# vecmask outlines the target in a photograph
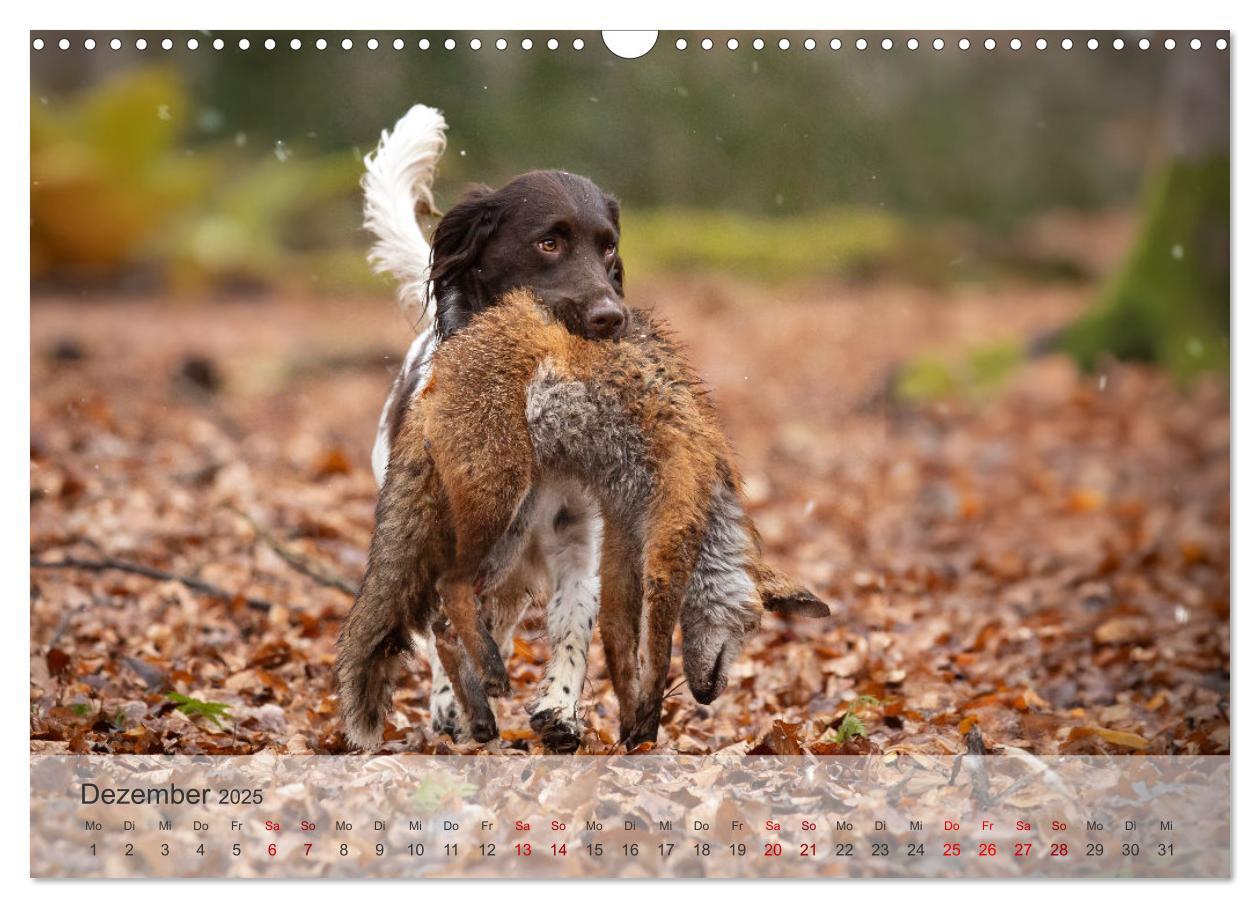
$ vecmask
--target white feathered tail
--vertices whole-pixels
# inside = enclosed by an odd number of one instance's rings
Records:
[[[433,318],[428,286],[431,249],[416,219],[417,204],[431,212],[434,207],[432,190],[437,164],[444,150],[446,123],[440,111],[417,103],[396,123],[392,131],[383,131],[379,146],[363,160],[366,170],[361,183],[364,193],[364,226],[378,238],[367,256],[376,271],[393,275],[398,281],[397,295],[400,307],[411,324],[419,330]]]

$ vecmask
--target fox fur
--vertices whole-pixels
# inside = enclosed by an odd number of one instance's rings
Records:
[[[686,680],[697,699],[708,704],[725,688],[729,667],[766,609],[815,616],[828,615],[828,607],[809,591],[764,563],[733,456],[709,398],[668,334],[639,311],[622,341],[591,342],[571,334],[526,291],[514,291],[435,350],[432,373],[398,435],[380,498],[369,566],[358,600],[343,630],[337,668],[347,730],[357,744],[379,740],[395,661],[409,634],[434,627],[441,659],[478,741],[498,734],[487,698],[507,693],[507,676],[488,613],[477,604],[518,573],[534,507],[552,485],[579,482],[600,505],[604,522],[599,620],[609,671],[620,706],[622,740],[628,748],[656,739],[674,629],[682,619]]]

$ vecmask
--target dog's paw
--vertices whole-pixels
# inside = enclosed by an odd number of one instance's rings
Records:
[[[574,716],[565,715],[561,708],[551,708],[534,713],[530,718],[530,726],[540,738],[545,750],[549,753],[560,754],[571,754],[576,752],[581,743],[583,728],[581,720]]]
[[[465,731],[457,702],[447,688],[445,696],[439,695],[435,696],[431,704],[432,722],[433,729],[436,733],[448,735],[453,741],[458,742],[464,737]]]

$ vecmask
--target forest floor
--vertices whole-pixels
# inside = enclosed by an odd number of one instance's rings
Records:
[[[1230,432],[1228,384],[1213,377],[1181,390],[1157,371],[1129,365],[1082,377],[1067,360],[1051,356],[1023,365],[996,392],[949,402],[895,407],[877,393],[890,368],[920,353],[1035,335],[1064,323],[1087,302],[1082,288],[927,291],[894,286],[765,289],[700,277],[634,285],[633,302],[656,301],[708,381],[740,458],[770,561],[801,576],[837,609],[831,619],[787,622],[769,615],[736,664],[730,689],[704,708],[681,685],[668,699],[658,748],[671,752],[958,753],[976,728],[986,743],[1046,753],[1220,753],[1229,751]],[[411,333],[386,299],[327,301],[272,299],[183,305],[165,300],[44,299],[32,304],[31,551],[33,563],[78,559],[79,567],[33,567],[31,577],[31,743],[35,753],[343,753],[330,680],[336,634],[353,599],[326,578],[358,584],[372,527],[375,492],[368,457],[381,404]],[[539,752],[524,707],[548,652],[537,615],[521,626],[509,664],[514,695],[499,703],[501,738],[484,751]],[[396,752],[472,752],[429,729],[427,668],[421,662],[401,684],[384,749]],[[585,697],[588,754],[614,751],[617,711],[596,639]],[[229,594],[219,599],[174,581],[85,566],[114,560],[199,579]]]

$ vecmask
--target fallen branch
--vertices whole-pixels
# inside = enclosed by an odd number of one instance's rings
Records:
[[[315,564],[312,560],[286,545],[265,527],[241,509],[230,505],[225,505],[229,510],[246,520],[259,538],[288,564],[300,573],[322,585],[336,589],[353,598],[357,596],[358,588],[348,580],[334,574]]]
[[[141,576],[156,580],[177,582],[192,590],[229,603],[241,600],[251,608],[261,611],[271,611],[274,603],[254,597],[243,597],[197,578],[173,573],[139,564],[110,558],[93,560],[69,557],[58,561],[45,561],[35,558],[30,561],[31,568],[48,570],[69,569],[100,572],[112,570]]]

